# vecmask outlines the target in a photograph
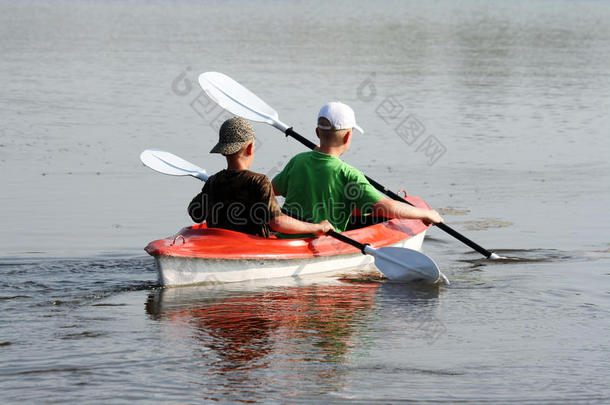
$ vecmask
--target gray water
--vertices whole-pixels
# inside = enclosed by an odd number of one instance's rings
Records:
[[[609,249],[610,163],[610,6],[604,1],[333,2],[149,1],[0,1],[0,224],[0,386],[3,403],[78,402],[289,402],[606,403],[610,401]],[[244,84],[280,112],[280,119],[311,139],[317,110],[326,101],[339,99],[353,106],[365,134],[356,138],[344,159],[394,190],[405,189],[442,211],[448,223],[484,246],[512,259],[490,263],[438,229],[431,229],[424,246],[453,284],[432,290],[368,279],[309,278],[210,287],[159,289],[153,260],[141,250],[150,241],[173,233],[189,222],[185,206],[202,186],[195,179],[161,176],[140,165],[138,155],[144,148],[163,148],[214,172],[224,167],[221,157],[209,154],[224,114],[200,96],[195,77],[209,69],[224,72]],[[256,124],[258,143],[253,170],[273,175],[301,146],[265,124]]]

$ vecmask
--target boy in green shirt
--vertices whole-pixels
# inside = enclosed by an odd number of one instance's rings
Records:
[[[420,219],[427,223],[436,223],[444,221],[435,210],[422,209],[385,197],[374,188],[360,171],[340,160],[339,157],[348,150],[351,144],[353,128],[363,133],[362,129],[356,124],[354,113],[350,107],[340,102],[330,102],[323,106],[319,112],[316,132],[321,144],[316,150],[299,154],[292,158],[283,170],[272,181],[275,193],[286,197],[283,209],[297,217],[316,222],[327,219],[339,233],[345,230],[352,212],[356,208],[364,215],[372,214],[393,218]],[[281,235],[285,237],[301,237],[309,235]]]

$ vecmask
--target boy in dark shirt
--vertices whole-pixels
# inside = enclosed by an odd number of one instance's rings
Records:
[[[210,177],[199,194],[193,198],[188,207],[189,214],[194,221],[199,223],[205,220],[209,228],[222,228],[265,237],[269,236],[271,229],[282,233],[299,234],[315,233],[319,236],[335,228],[326,220],[316,223],[306,223],[283,214],[275,197],[270,180],[264,175],[248,170],[254,158],[254,128],[247,120],[240,118],[231,118],[224,122],[219,131],[219,142],[209,153],[221,153],[227,159],[227,168]]]

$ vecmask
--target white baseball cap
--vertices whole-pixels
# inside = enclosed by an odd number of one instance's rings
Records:
[[[329,102],[322,107],[319,112],[318,118],[325,118],[330,122],[330,126],[318,125],[318,128],[327,130],[332,129],[349,129],[353,128],[357,130],[361,133],[364,133],[363,129],[359,126],[356,123],[354,111],[346,104],[339,102]]]

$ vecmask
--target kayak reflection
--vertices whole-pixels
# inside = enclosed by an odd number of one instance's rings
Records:
[[[176,329],[184,328],[202,350],[198,350],[205,357],[204,361],[218,372],[240,369],[244,370],[289,364],[295,365],[304,362],[344,363],[345,355],[353,348],[363,349],[374,348],[375,321],[382,312],[400,310],[405,333],[409,334],[409,325],[417,326],[424,315],[428,317],[436,306],[439,288],[412,289],[405,286],[388,283],[353,281],[342,281],[332,278],[320,283],[275,285],[244,283],[162,289],[151,293],[148,298],[146,309],[151,318]]]
[[[273,351],[282,351],[284,355],[298,357],[299,351],[311,353],[312,346],[327,361],[333,361],[345,354],[354,343],[354,332],[367,326],[366,319],[374,305],[375,293],[380,284],[376,283],[335,282],[329,285],[316,284],[268,289],[251,293],[226,289],[211,291],[210,287],[195,287],[164,289],[150,293],[146,308],[153,319],[191,328],[199,342],[215,352],[223,364],[216,364],[223,368],[248,368],[266,366],[258,361]]]

